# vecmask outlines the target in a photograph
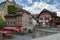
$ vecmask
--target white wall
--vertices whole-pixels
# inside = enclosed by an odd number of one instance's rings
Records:
[[[35,19],[31,19],[33,20],[33,26],[37,25],[36,24],[36,20]]]
[[[31,29],[32,29],[32,27],[36,24],[34,23],[33,25],[33,22],[30,26],[29,22],[29,20],[30,22],[29,17],[33,17],[31,15],[24,13],[22,17],[22,25],[23,27],[27,27]],[[33,20],[30,21],[35,22]]]

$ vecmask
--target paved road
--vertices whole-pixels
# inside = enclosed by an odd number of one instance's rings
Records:
[[[14,35],[14,37],[12,38],[4,39],[7,40],[31,40],[32,39],[32,35],[30,34],[25,35],[21,36],[23,35]]]

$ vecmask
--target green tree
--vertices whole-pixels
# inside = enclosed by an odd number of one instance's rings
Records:
[[[16,12],[16,11],[18,8],[13,5],[9,5],[8,8],[8,12]]]
[[[0,19],[0,30],[4,29],[5,25],[6,25],[6,21],[2,19]]]

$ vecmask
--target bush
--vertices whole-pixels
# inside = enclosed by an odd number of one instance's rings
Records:
[[[4,29],[5,25],[6,25],[6,21],[2,19],[0,19],[0,30]]]
[[[32,33],[32,29],[31,31],[29,28],[28,33]]]

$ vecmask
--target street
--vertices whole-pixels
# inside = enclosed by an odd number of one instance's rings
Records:
[[[31,40],[32,38],[32,34],[27,34],[25,35],[14,35],[13,38],[8,38],[4,40]]]

